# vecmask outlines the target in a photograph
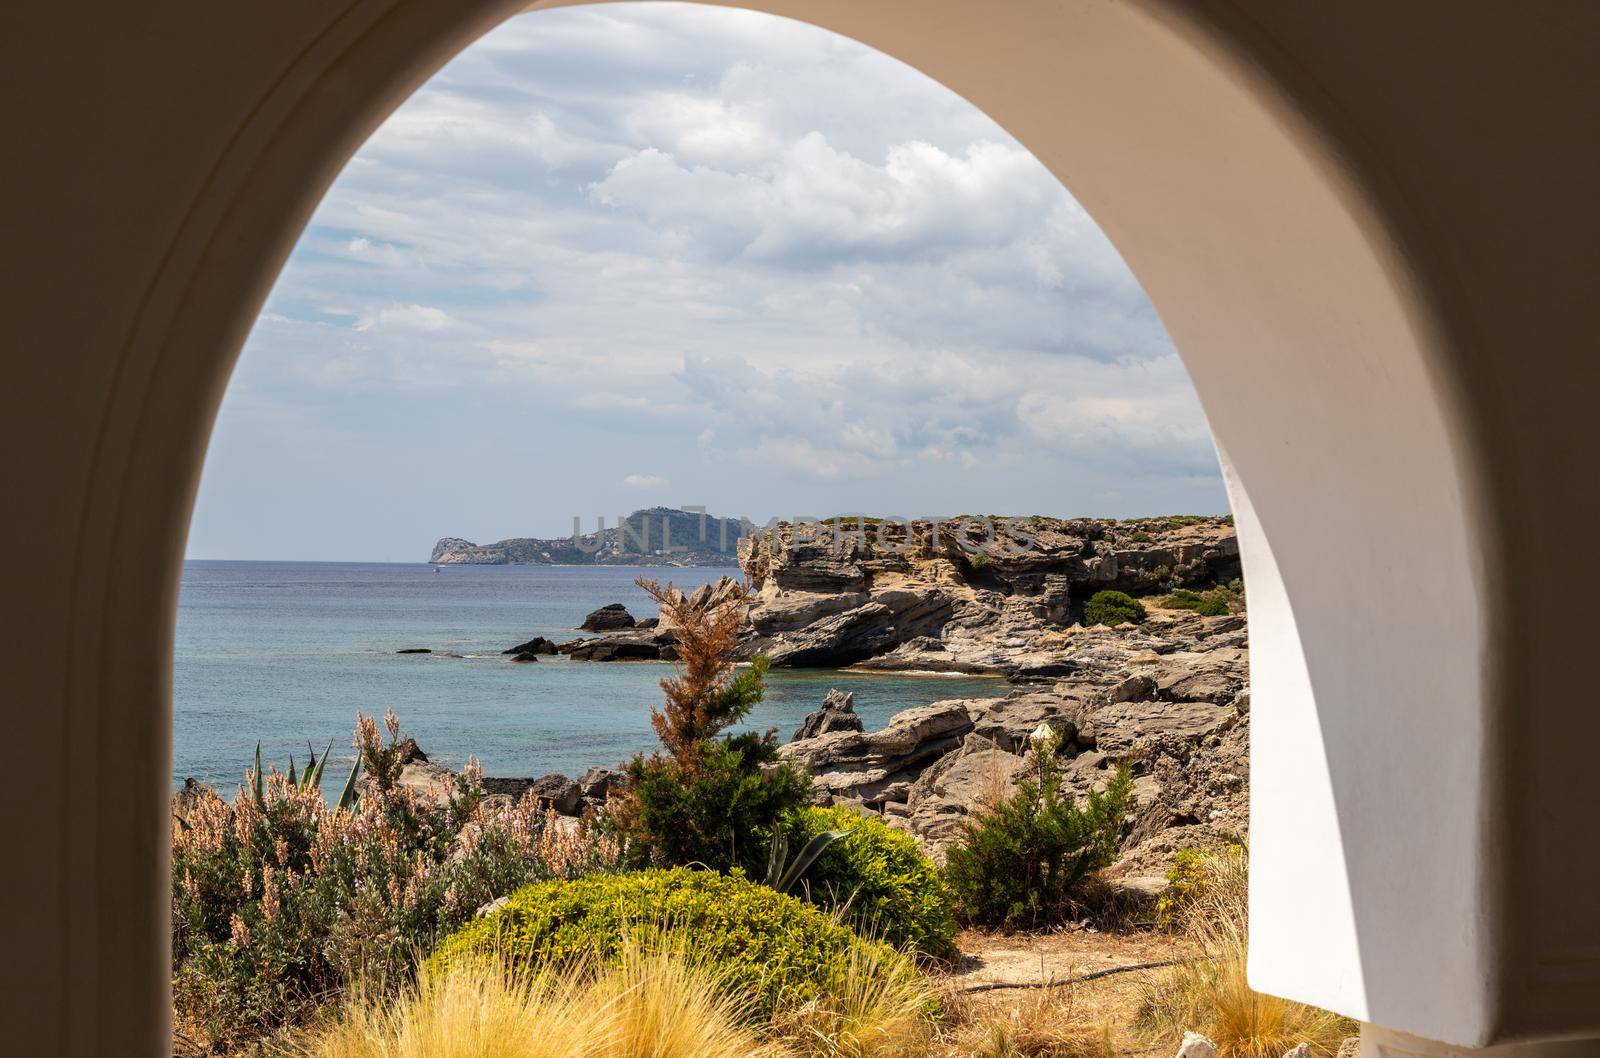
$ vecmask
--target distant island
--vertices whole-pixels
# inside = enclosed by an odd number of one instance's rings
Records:
[[[584,533],[555,538],[512,538],[482,545],[457,537],[444,537],[435,544],[429,562],[438,565],[492,564],[497,565],[636,565],[682,567],[737,566],[738,541],[757,528],[744,519],[725,518],[667,507],[654,507],[635,511],[615,525]]]

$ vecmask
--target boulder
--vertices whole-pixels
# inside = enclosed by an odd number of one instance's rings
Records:
[[[1080,714],[1076,736],[1078,742],[1114,756],[1125,755],[1141,738],[1169,734],[1188,739],[1202,738],[1217,732],[1239,715],[1231,706],[1220,706],[1208,701],[1175,702],[1161,701],[1125,701],[1100,703]]]
[[[1015,792],[1017,780],[1028,770],[1025,757],[1001,749],[976,734],[968,737],[961,748],[926,768],[911,786],[906,799],[910,828],[925,844],[941,849],[961,835],[962,827],[973,811],[986,804],[992,804]]]
[[[781,757],[812,772],[818,797],[825,803],[861,802],[869,805],[882,804],[885,790],[897,783],[914,779],[923,765],[958,747],[972,726],[967,701],[952,700],[903,711],[893,716],[884,730],[870,733],[850,730],[833,731],[789,743],[778,750]]]
[[[1065,688],[1059,691],[1013,694],[1003,698],[976,702],[973,711],[973,730],[1000,748],[1012,753],[1023,753],[1027,748],[1032,733],[1043,722],[1060,733],[1064,744],[1070,743],[1076,738],[1078,718],[1090,701],[1091,691],[1079,688]]]
[[[860,732],[864,730],[863,722],[853,709],[853,693],[842,692],[831,688],[825,696],[820,708],[808,715],[792,737],[796,741],[835,731],[851,731]]]
[[[577,780],[581,797],[586,807],[600,808],[609,800],[613,792],[620,790],[626,784],[626,776],[619,771],[592,766]]]
[[[523,654],[542,655],[552,655],[558,652],[557,644],[541,635],[501,652],[505,655],[519,655]]]
[[[539,654],[531,652],[519,652],[512,657],[512,661],[518,663],[533,663],[539,661]]]
[[[1203,1035],[1193,1032],[1186,1032],[1181,1042],[1177,1052],[1176,1058],[1216,1058],[1217,1049],[1214,1043]]]
[[[579,783],[559,773],[552,773],[528,783],[527,791],[533,794],[546,806],[563,815],[577,815],[582,797],[582,791]]]
[[[635,627],[635,620],[622,603],[612,603],[590,613],[579,626],[580,631],[604,632],[628,629]]]

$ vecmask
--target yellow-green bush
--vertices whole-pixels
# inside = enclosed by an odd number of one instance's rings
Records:
[[[466,926],[442,943],[431,960],[436,971],[464,959],[492,955],[516,965],[558,964],[592,958],[613,966],[628,944],[653,935],[693,937],[697,959],[703,959],[730,991],[749,997],[752,1017],[766,1020],[777,1008],[806,1002],[833,987],[848,974],[853,948],[869,943],[807,903],[741,877],[681,868],[670,870],[650,870],[535,884],[521,889],[502,908]],[[902,958],[885,947],[885,960]]]
[[[808,899],[822,906],[843,908],[844,917],[866,935],[940,959],[952,954],[956,927],[949,895],[939,874],[908,834],[891,828],[879,818],[864,816],[844,806],[828,808],[810,807],[787,814],[780,827],[790,849],[801,849],[813,838],[827,831],[844,831],[846,836],[832,843],[807,871],[803,882]]]

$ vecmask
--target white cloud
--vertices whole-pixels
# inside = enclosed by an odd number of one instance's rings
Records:
[[[457,469],[505,451],[527,452],[541,471],[540,490],[485,490],[449,503],[505,507],[492,521],[509,533],[535,509],[613,509],[654,474],[595,473],[648,453],[684,499],[718,505],[792,505],[787,490],[817,489],[819,510],[837,497],[928,510],[1002,506],[1010,488],[1021,505],[1091,512],[1134,506],[1221,506],[1222,489],[1203,415],[1159,318],[1105,236],[1042,164],[982,113],[903,63],[811,26],[744,11],[696,5],[624,4],[540,11],[511,19],[451,62],[377,130],[333,186],[291,258],[248,345],[240,375],[259,397],[345,421],[356,401],[376,448],[418,466],[450,451]],[[271,455],[273,440],[265,434],[228,450]]]
[[[446,329],[452,322],[450,315],[440,308],[417,304],[383,306],[361,317],[355,325],[357,331],[368,331],[383,328],[436,332]]]
[[[663,476],[653,475],[629,474],[623,478],[623,484],[631,488],[644,489],[660,489],[670,486],[670,480]]]

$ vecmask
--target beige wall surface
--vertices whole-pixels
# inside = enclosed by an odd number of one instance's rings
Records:
[[[1254,631],[1253,980],[1261,987],[1453,1044],[1600,1033],[1600,801],[1588,764],[1600,717],[1582,670],[1598,577],[1584,545],[1600,514],[1596,492],[1600,239],[1600,6],[1584,0],[1209,0],[763,0],[751,5],[840,30],[912,63],[982,106],[1046,162],[1104,227],[1152,296],[1192,373],[1223,453],[1245,544]],[[137,4],[11,4],[0,16],[0,180],[3,493],[4,704],[13,757],[0,775],[9,861],[0,875],[0,1034],[17,1053],[157,1055],[166,1044],[166,799],[169,776],[171,631],[184,534],[211,423],[242,339],[311,208],[360,140],[433,69],[519,6],[499,0],[166,0]]]

